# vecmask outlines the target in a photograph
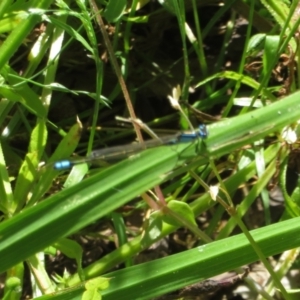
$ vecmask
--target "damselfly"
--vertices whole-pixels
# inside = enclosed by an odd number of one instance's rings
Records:
[[[92,151],[90,155],[86,157],[72,160],[70,159],[66,159],[54,162],[52,167],[56,170],[63,170],[68,169],[77,164],[86,163],[95,161],[100,160],[108,161],[119,160],[125,157],[133,155],[142,151],[146,149],[164,145],[172,145],[182,143],[186,143],[191,142],[197,138],[206,138],[208,134],[206,126],[204,124],[200,124],[197,131],[191,132],[181,132],[175,135],[167,136],[156,139],[154,139],[140,143],[117,146],[100,149]]]

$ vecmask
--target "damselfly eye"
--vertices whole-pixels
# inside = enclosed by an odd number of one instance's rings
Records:
[[[199,128],[199,136],[202,138],[207,138],[208,134],[208,132],[207,128],[205,124],[200,124],[198,128]]]

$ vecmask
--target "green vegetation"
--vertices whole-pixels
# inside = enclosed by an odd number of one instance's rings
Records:
[[[0,235],[0,269],[5,279],[1,299],[21,299],[27,295],[35,299],[150,299],[174,292],[192,284],[232,270],[243,274],[242,266],[260,261],[268,271],[270,278],[265,286],[256,288],[252,278],[245,276],[245,281],[261,299],[297,299],[297,290],[289,291],[279,282],[291,269],[298,253],[300,218],[298,154],[298,122],[300,118],[299,23],[297,1],[225,1],[221,6],[218,1],[149,0],[117,1],[52,0],[15,1],[3,0],[0,4],[0,119],[2,131],[0,147],[0,204],[1,212]],[[191,142],[154,148],[110,165],[103,161],[92,164],[77,164],[71,171],[59,172],[53,169],[52,163],[60,159],[82,157],[90,154],[92,150],[132,142],[135,133],[139,142],[143,143],[145,124],[156,132],[190,130],[190,125],[207,124],[208,138]],[[182,228],[185,232],[184,249],[177,251],[168,244],[171,255],[136,264],[140,252],[174,237]],[[275,219],[272,213],[270,191],[281,188],[284,208]],[[83,259],[87,253],[83,244],[101,240],[101,258]],[[68,258],[60,269],[50,267],[62,253]],[[257,203],[262,203],[261,220],[249,220],[251,211],[258,215]],[[32,291],[27,291],[29,275],[25,271],[25,264],[30,268]],[[268,256],[278,255],[275,267],[270,264]],[[75,262],[72,274],[68,274],[70,261]]]

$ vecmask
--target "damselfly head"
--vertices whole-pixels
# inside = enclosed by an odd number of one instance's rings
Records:
[[[205,124],[200,124],[198,128],[199,130],[199,136],[204,139],[205,137],[206,139],[208,135],[208,131],[207,128]]]

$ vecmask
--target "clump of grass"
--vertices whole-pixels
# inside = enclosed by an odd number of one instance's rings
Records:
[[[179,290],[178,297],[192,284],[232,270],[240,271],[241,266],[260,260],[271,275],[268,284],[257,288],[246,271],[243,277],[257,297],[272,298],[275,293],[284,299],[293,299],[279,281],[290,269],[297,252],[299,228],[298,184],[286,187],[289,170],[296,174],[297,126],[300,113],[298,86],[298,10],[296,1],[291,6],[261,1],[265,7],[228,0],[223,7],[209,6],[211,2],[179,1],[142,2],[108,1],[99,10],[95,2],[16,1],[13,5],[7,1],[0,4],[0,29],[2,41],[0,48],[0,80],[2,140],[0,149],[1,197],[0,252],[2,260],[0,268],[6,278],[2,299],[22,298],[26,295],[38,299],[67,297],[71,299],[148,299]],[[60,173],[52,168],[53,162],[74,155],[73,159],[90,154],[93,149],[132,141],[133,131],[142,144],[144,137],[141,131],[144,125],[141,119],[157,132],[163,128],[185,130],[206,122],[208,133],[206,139],[148,150],[108,167],[106,163],[76,165],[71,172]],[[136,264],[139,253],[180,232],[180,228],[186,231],[183,252]],[[285,208],[276,220],[272,219],[269,190],[277,186],[281,187]],[[60,257],[57,251],[76,261],[76,267],[66,272],[45,264],[44,257]],[[260,196],[262,203],[262,222],[249,222],[248,216]],[[102,257],[93,259],[84,250],[85,246],[99,241],[103,252]],[[23,282],[26,277],[23,262],[27,264],[37,289],[29,292]],[[274,269],[269,264],[267,257],[285,252]],[[116,127],[115,117],[118,113],[126,116],[134,131],[123,122]],[[243,26],[240,15],[248,22],[242,37],[238,32]],[[169,106],[168,97],[176,101],[177,112]],[[236,40],[243,44],[237,49]],[[218,288],[223,282],[214,281]],[[278,24],[272,29],[271,22]]]

